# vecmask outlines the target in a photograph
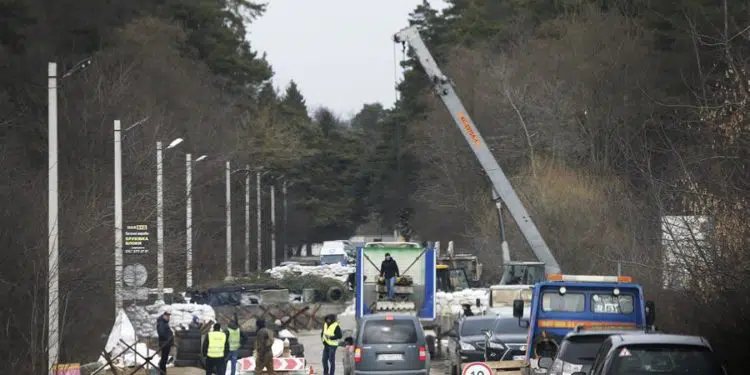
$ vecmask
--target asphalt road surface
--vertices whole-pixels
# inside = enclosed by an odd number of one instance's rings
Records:
[[[301,331],[297,333],[299,341],[304,347],[306,362],[313,367],[316,375],[322,375],[322,345],[320,337],[320,330],[312,331]],[[436,359],[432,360],[430,375],[447,375],[447,368],[442,360]],[[343,367],[342,358],[344,354],[344,348],[339,348],[336,354],[335,375],[343,375]]]

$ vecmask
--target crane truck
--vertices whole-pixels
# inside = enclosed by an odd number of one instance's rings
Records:
[[[546,369],[540,368],[538,358],[534,353],[534,346],[544,337],[550,337],[559,344],[560,336],[580,326],[606,326],[615,324],[640,328],[654,323],[654,305],[652,301],[644,302],[642,289],[627,277],[575,275],[562,275],[557,261],[477,128],[457,94],[450,79],[441,71],[422,38],[416,24],[403,29],[394,35],[394,42],[410,46],[431,83],[434,91],[440,98],[475,155],[491,183],[493,196],[500,218],[504,270],[500,285],[491,287],[490,301],[494,301],[495,293],[512,298],[512,314],[519,319],[519,324],[527,324],[529,328],[526,359],[515,364],[522,374],[546,373]],[[505,238],[502,220],[502,207],[504,203],[539,262],[512,262]],[[508,369],[508,363],[490,367]]]

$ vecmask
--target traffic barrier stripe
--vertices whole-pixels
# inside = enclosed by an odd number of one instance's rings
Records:
[[[274,371],[297,371],[304,370],[306,362],[304,358],[274,358]],[[255,371],[255,361],[254,357],[247,357],[245,358],[238,359],[236,373],[238,374]],[[228,365],[226,375],[231,375],[231,365]]]

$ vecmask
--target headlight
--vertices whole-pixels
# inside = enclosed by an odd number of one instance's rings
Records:
[[[495,349],[505,349],[505,347],[502,343],[494,342],[489,342],[489,347]]]
[[[520,351],[524,351],[524,353],[527,349],[527,345],[523,345],[521,346],[520,347]]]
[[[475,350],[475,347],[471,344],[463,342],[460,342],[460,349],[463,350]]]

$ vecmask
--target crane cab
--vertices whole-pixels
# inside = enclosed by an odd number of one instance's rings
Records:
[[[503,265],[503,273],[499,285],[532,285],[546,280],[545,265],[543,262],[526,262],[513,261],[507,262]]]

